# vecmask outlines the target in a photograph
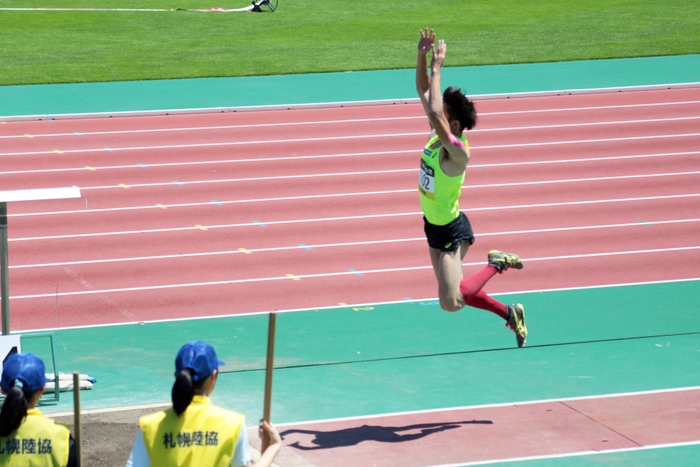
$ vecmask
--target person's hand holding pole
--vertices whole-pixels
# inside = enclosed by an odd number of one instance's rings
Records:
[[[266,449],[262,452],[259,460],[253,464],[253,467],[270,467],[274,461],[275,457],[281,449],[282,445],[281,437],[275,425],[270,422],[261,419],[261,423],[259,427],[259,435],[262,440],[265,436],[269,439],[269,443]]]

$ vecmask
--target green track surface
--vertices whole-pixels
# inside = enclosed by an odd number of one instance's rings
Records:
[[[468,309],[452,314],[440,310],[436,302],[409,302],[376,306],[371,309],[342,308],[281,313],[278,317],[273,406],[274,419],[280,423],[418,410],[700,386],[700,325],[679,311],[700,300],[700,281],[680,282],[499,296],[502,301],[525,303],[530,334],[526,348],[517,349],[513,334],[504,328],[501,320],[484,311]],[[213,402],[245,413],[253,421],[262,413],[267,324],[267,314],[219,318],[73,329],[55,331],[59,371],[78,371],[95,376],[98,381],[92,391],[83,391],[82,404],[85,409],[168,402],[174,374],[174,357],[182,343],[199,338],[212,343],[225,363]],[[24,351],[34,351],[47,358],[48,345],[38,339],[24,341]],[[59,404],[43,406],[45,413],[70,411],[73,403],[65,394]]]
[[[358,101],[415,99],[415,71],[410,69],[357,72],[227,78],[212,78],[100,83],[10,86],[0,86],[0,120],[15,116],[53,116],[64,114],[132,112],[137,111],[163,111],[177,109],[228,108],[257,106],[290,105]],[[700,54],[693,55],[607,60],[444,68],[442,85],[458,85],[471,95],[524,93],[689,83],[700,83]]]

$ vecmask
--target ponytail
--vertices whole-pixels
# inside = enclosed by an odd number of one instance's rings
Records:
[[[13,432],[19,428],[27,414],[27,399],[32,397],[34,393],[25,395],[20,385],[14,385],[8,392],[1,410],[0,411],[0,437],[7,437]]]
[[[176,377],[176,379],[172,389],[171,396],[173,404],[173,408],[177,416],[180,417],[190,404],[194,396],[194,384],[192,380],[192,371],[189,369],[183,369]]]

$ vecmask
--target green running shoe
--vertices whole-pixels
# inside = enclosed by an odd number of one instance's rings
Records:
[[[509,268],[522,269],[523,265],[521,260],[519,256],[512,254],[507,253],[497,250],[491,250],[488,254],[488,263],[493,266],[497,268],[499,272],[502,272]]]
[[[518,347],[521,347],[525,344],[528,333],[525,323],[525,316],[523,304],[516,304],[508,307],[510,317],[506,325],[508,327],[515,333]]]

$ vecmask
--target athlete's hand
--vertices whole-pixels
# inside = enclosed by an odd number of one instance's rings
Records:
[[[433,53],[431,63],[431,69],[440,69],[444,61],[446,54],[446,46],[445,41],[441,39],[438,41],[438,45],[437,49],[433,49]]]
[[[433,46],[435,38],[435,34],[433,30],[428,31],[428,28],[425,28],[425,30],[420,30],[421,38],[418,44],[418,50],[419,54],[426,55],[429,51],[433,50]]]

